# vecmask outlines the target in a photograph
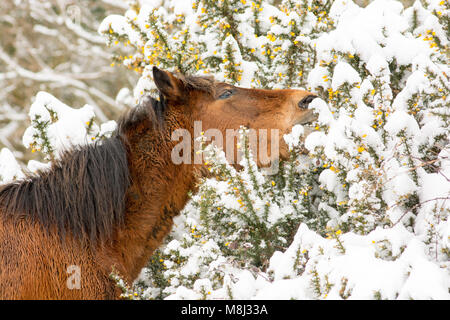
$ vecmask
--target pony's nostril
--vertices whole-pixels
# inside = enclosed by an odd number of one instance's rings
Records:
[[[314,95],[309,95],[301,100],[298,104],[299,107],[303,109],[306,109],[311,102],[313,100],[318,97]]]

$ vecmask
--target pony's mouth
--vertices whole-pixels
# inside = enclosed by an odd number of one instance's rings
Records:
[[[314,110],[308,110],[307,114],[306,114],[300,119],[296,121],[295,125],[299,124],[309,126],[307,125],[312,125],[312,123],[318,119],[318,115],[317,115],[312,111]]]

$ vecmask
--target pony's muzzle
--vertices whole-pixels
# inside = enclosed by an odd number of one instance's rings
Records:
[[[318,96],[315,95],[309,95],[305,97],[299,102],[298,103],[299,108],[303,109],[307,109],[309,104]]]

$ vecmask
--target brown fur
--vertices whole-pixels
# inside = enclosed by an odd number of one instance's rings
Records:
[[[171,151],[176,144],[171,138],[171,133],[178,128],[187,128],[193,137],[193,120],[202,120],[203,129],[238,129],[240,125],[256,128],[279,128],[282,137],[295,123],[311,122],[311,111],[300,109],[297,103],[311,93],[297,90],[256,90],[239,88],[216,82],[210,78],[176,76],[154,68],[154,80],[161,94],[160,101],[150,99],[121,118],[115,136],[98,144],[75,148],[68,152],[47,171],[0,187],[0,299],[117,299],[120,293],[109,276],[113,268],[128,282],[132,282],[171,229],[174,218],[188,201],[187,191],[195,189],[202,169],[202,165],[174,164],[171,160]],[[81,268],[81,289],[68,289],[68,268],[72,264]],[[233,90],[233,95],[226,99],[218,99],[225,90]],[[281,156],[287,156],[286,146],[280,140]]]

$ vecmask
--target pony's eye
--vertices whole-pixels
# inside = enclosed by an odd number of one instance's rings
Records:
[[[223,92],[218,98],[219,99],[226,99],[233,95],[233,91],[229,90],[227,90]]]

